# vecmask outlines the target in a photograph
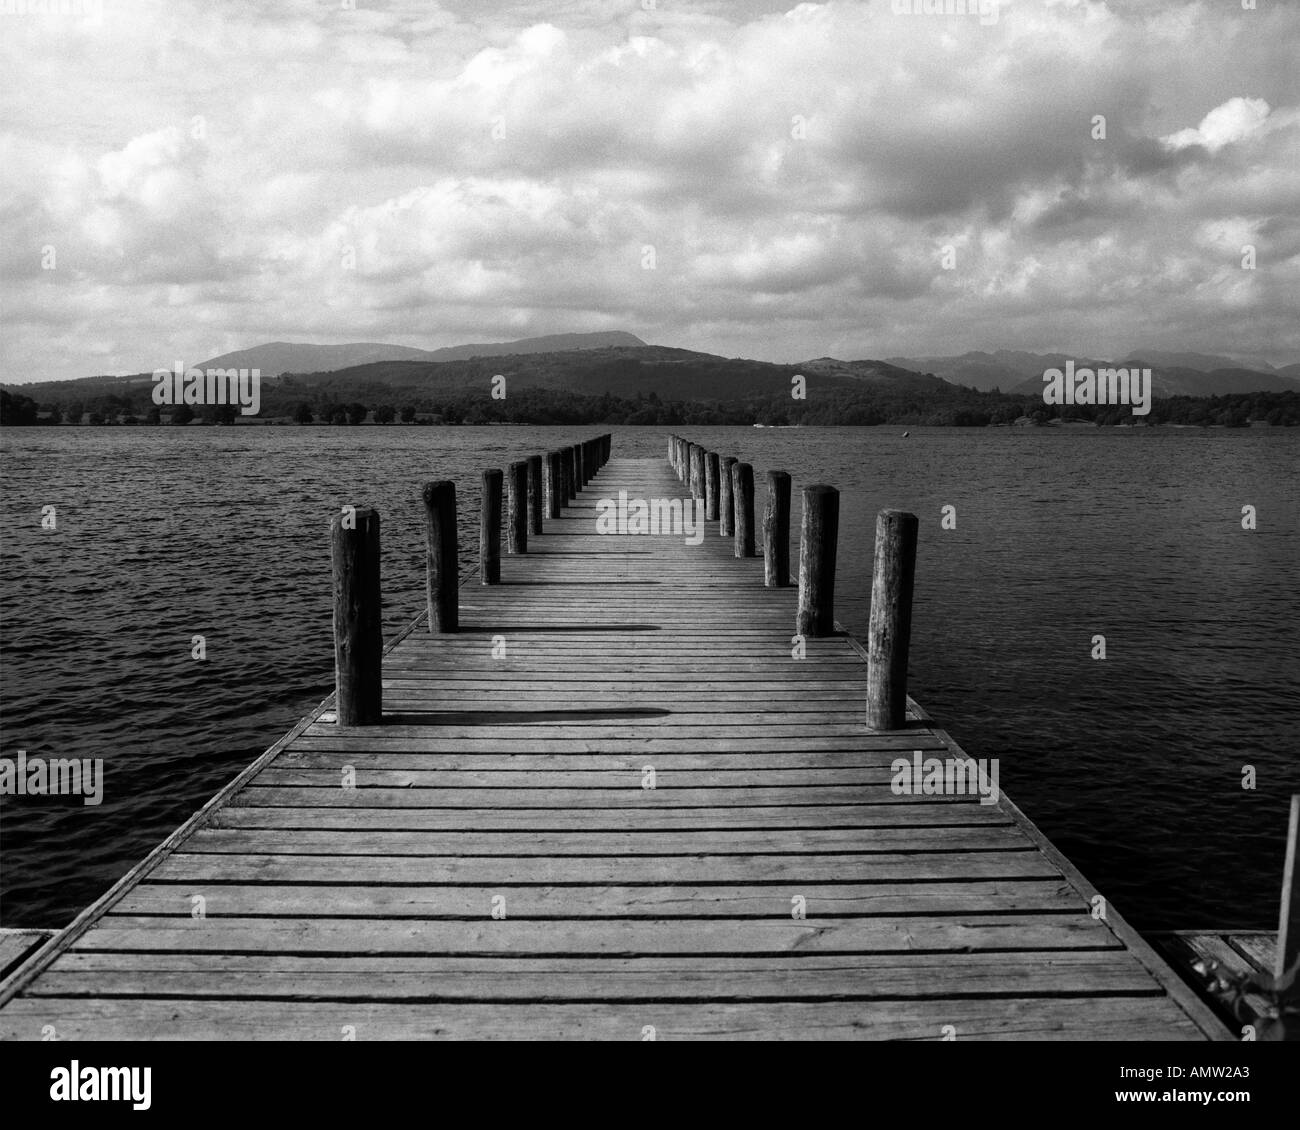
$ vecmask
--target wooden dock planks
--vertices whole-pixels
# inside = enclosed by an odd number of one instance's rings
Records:
[[[614,458],[523,555],[502,557],[502,586],[469,582],[461,591],[459,635],[433,635],[416,623],[384,656],[384,725],[341,731],[325,703],[20,970],[0,992],[0,1037],[39,1039],[48,1024],[63,1038],[589,1038],[1230,1039],[1209,1010],[1118,916],[1091,917],[1091,888],[1007,799],[896,796],[889,787],[891,759],[914,750],[964,755],[913,703],[908,731],[873,735],[864,729],[865,660],[847,636],[807,640],[807,658],[792,659],[794,590],[764,588],[762,558],[736,559],[713,521],[698,547],[678,537],[597,535],[594,505],[599,497],[682,497],[685,491],[665,461]]]

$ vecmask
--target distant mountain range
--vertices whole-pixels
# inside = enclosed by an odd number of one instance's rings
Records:
[[[453,394],[485,388],[492,375],[505,375],[511,388],[532,388],[570,392],[578,395],[631,397],[652,392],[666,401],[732,400],[791,393],[793,377],[800,373],[823,389],[852,389],[870,385],[937,393],[955,390],[945,381],[876,361],[844,361],[822,358],[797,364],[782,364],[738,358],[725,358],[708,353],[645,344],[471,358],[463,361],[395,361],[373,363],[330,372],[285,375],[280,378],[280,391],[291,385],[309,391],[365,399],[377,385],[393,391]]]
[[[985,391],[998,390],[1020,394],[1040,394],[1044,370],[1063,367],[1072,359],[1077,367],[1125,365],[1151,368],[1154,394],[1163,397],[1178,395],[1205,396],[1244,392],[1300,390],[1300,363],[1278,369],[1263,363],[1246,364],[1232,358],[1188,352],[1133,350],[1116,362],[1059,353],[1036,353],[1003,350],[990,353],[974,351],[954,356],[894,357],[886,360],[897,367],[934,374],[949,382]]]
[[[509,376],[511,389],[532,387],[588,395],[638,396],[653,393],[668,401],[732,401],[790,391],[792,377],[800,372],[825,389],[864,389],[940,396],[960,389],[991,390],[1038,400],[1045,368],[1133,363],[1153,370],[1153,390],[1157,397],[1300,390],[1300,363],[1281,368],[1244,364],[1229,357],[1142,349],[1115,363],[1066,354],[1007,351],[849,361],[823,357],[792,364],[765,362],[648,344],[629,332],[552,335],[499,343],[469,344],[433,350],[378,343],[327,345],[274,342],[224,354],[199,363],[198,368],[259,369],[265,382],[287,396],[291,387],[306,395],[322,394],[344,400],[387,398],[391,392],[430,395],[471,393],[497,372]],[[88,402],[98,396],[139,397],[153,388],[150,372],[126,376],[104,376],[8,387],[43,402]]]
[[[376,362],[399,361],[443,362],[469,360],[476,357],[517,355],[615,347],[641,347],[647,344],[633,334],[620,331],[551,335],[500,343],[469,344],[432,350],[376,343],[329,345],[275,342],[225,354],[200,363],[199,368],[259,368],[263,377],[273,377],[285,373],[316,373],[331,372]]]

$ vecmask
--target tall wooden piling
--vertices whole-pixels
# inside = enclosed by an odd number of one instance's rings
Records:
[[[543,516],[545,494],[543,480],[542,455],[531,455],[527,460],[529,515],[529,535],[540,535],[543,531]]]
[[[754,485],[753,470],[751,464],[738,462],[731,468],[734,522],[735,526],[734,543],[734,553],[736,557],[752,557],[756,555],[754,511]]]
[[[791,477],[787,472],[776,470],[767,473],[767,495],[763,524],[765,585],[769,587],[784,587],[789,585],[789,554]]]
[[[375,725],[382,720],[382,662],[383,642],[380,571],[380,521],[375,509],[348,509],[332,518],[331,531],[337,722],[340,726]]]
[[[506,510],[507,552],[512,555],[527,553],[528,525],[528,461],[517,461],[510,464],[506,478]]]
[[[836,488],[823,484],[815,484],[802,490],[803,509],[800,546],[798,607],[795,632],[803,636],[820,637],[831,635],[834,630],[834,593],[839,517],[839,493]]]
[[[703,499],[705,492],[705,450],[701,444],[692,444],[691,453],[692,460],[691,469],[691,493],[697,499]]]
[[[866,714],[868,727],[873,730],[894,730],[902,728],[906,713],[907,679],[914,576],[918,528],[917,516],[904,511],[887,509],[879,512],[877,519],[870,615],[867,645],[868,657]]]
[[[443,480],[426,483],[423,489],[426,523],[426,574],[428,625],[430,633],[454,633],[458,631],[458,602],[459,580],[456,490],[454,482]]]
[[[503,472],[497,468],[482,472],[482,499],[480,529],[480,580],[483,585],[499,584],[501,571],[500,548]]]
[[[732,483],[732,470],[738,461],[735,456],[728,456],[720,458],[719,527],[720,534],[725,537],[734,537],[734,499]]]
[[[548,452],[546,465],[547,471],[546,491],[547,501],[547,518],[558,519],[561,515],[561,509],[565,501],[564,493],[562,463],[562,454],[558,451],[553,450]]]
[[[719,482],[720,464],[720,456],[715,452],[710,451],[705,454],[705,519],[716,521],[718,517],[720,486]]]
[[[561,448],[562,466],[562,478],[565,504],[576,498],[577,491],[576,476],[576,469],[572,447]]]

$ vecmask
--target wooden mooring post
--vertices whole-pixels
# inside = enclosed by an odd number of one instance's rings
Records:
[[[507,552],[512,555],[527,553],[528,527],[528,461],[517,461],[510,464],[506,481],[507,498],[506,505]]]
[[[458,631],[458,602],[459,580],[457,515],[455,482],[442,480],[427,483],[423,490],[426,520],[428,628],[431,633],[453,633]]]
[[[808,637],[825,637],[834,633],[834,594],[839,518],[839,491],[827,484],[815,484],[802,489],[803,510],[800,545],[798,608],[796,616],[796,633]]]
[[[739,558],[756,556],[756,545],[754,523],[754,484],[753,469],[750,464],[737,462],[731,468],[734,527],[734,555]]]
[[[788,587],[790,570],[789,549],[791,490],[791,477],[786,471],[776,470],[767,472],[767,499],[765,507],[763,528],[764,542],[764,571],[765,585],[769,587]]]
[[[546,464],[547,472],[546,492],[547,498],[547,518],[558,519],[561,515],[562,506],[567,500],[564,495],[562,454],[558,451],[553,450],[548,452]]]
[[[866,714],[868,727],[873,730],[894,730],[902,728],[906,714],[907,681],[914,575],[919,522],[916,515],[898,510],[887,509],[879,512],[877,519],[871,601],[867,647],[868,657]]]
[[[717,520],[719,508],[720,490],[719,476],[720,472],[720,456],[715,452],[706,452],[704,469],[705,477],[705,519],[712,521]]]
[[[542,455],[530,455],[527,460],[529,514],[529,527],[528,531],[530,535],[541,535],[543,530],[544,493]]]
[[[500,558],[500,548],[503,472],[497,468],[483,471],[482,480],[482,498],[480,528],[480,580],[483,585],[500,584],[501,565]]]
[[[696,499],[703,500],[705,495],[705,450],[701,444],[692,444],[691,453],[691,493]]]
[[[732,478],[732,469],[738,462],[737,457],[725,456],[720,459],[719,520],[719,534],[724,537],[734,537],[734,500]]]
[[[576,498],[578,487],[576,480],[576,464],[573,447],[569,446],[562,449],[563,479],[566,503]]]
[[[575,473],[575,484],[576,490],[580,491],[586,484],[586,480],[582,448],[581,444],[572,445]]]
[[[332,519],[331,534],[337,725],[344,726],[376,725],[382,721],[382,686],[381,661],[383,646],[380,570],[380,520],[376,510],[347,508]]]

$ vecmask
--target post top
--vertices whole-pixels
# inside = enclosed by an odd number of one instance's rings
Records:
[[[367,528],[378,525],[380,516],[376,509],[369,507],[362,507],[346,504],[334,512],[331,521],[331,530],[343,529],[347,530]],[[347,525],[343,526],[344,518],[348,519]]]
[[[878,511],[878,519],[883,521],[895,523],[910,523],[914,524],[918,522],[918,517],[913,513],[899,509],[888,508]]]
[[[423,486],[422,495],[425,502],[428,502],[438,495],[449,490],[454,494],[455,490],[455,485],[454,481],[448,480],[427,481]]]

